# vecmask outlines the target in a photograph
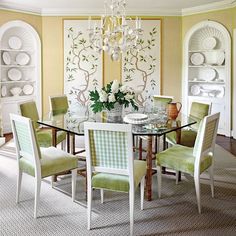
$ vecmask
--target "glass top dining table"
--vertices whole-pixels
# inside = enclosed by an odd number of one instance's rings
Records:
[[[165,137],[167,133],[175,131],[176,133],[177,143],[180,143],[181,133],[181,129],[192,125],[197,122],[194,118],[180,113],[179,114],[176,120],[167,120],[166,119],[164,123],[157,114],[153,113],[145,113],[149,118],[142,122],[133,122],[132,127],[133,136],[147,136],[147,147],[146,160],[147,164],[146,187],[146,199],[150,201],[152,198],[152,176],[153,168],[152,163],[153,151],[152,136],[163,136],[163,147],[166,148],[165,141]],[[50,113],[42,117],[42,119],[38,120],[38,123],[44,126],[51,127],[52,129],[52,138],[53,136],[52,144],[56,147],[56,132],[59,130],[67,132],[67,150],[74,154],[75,152],[75,135],[84,136],[84,123],[90,121],[88,122],[125,123],[122,118],[126,115],[124,112],[123,116],[117,117],[111,117],[105,112],[98,113],[94,114],[94,113],[84,115],[77,112],[68,111],[67,113],[63,114],[53,115]]]

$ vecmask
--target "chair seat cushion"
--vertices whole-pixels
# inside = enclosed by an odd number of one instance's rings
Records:
[[[180,144],[184,146],[191,147],[193,147],[194,146],[197,134],[198,133],[194,130],[182,130],[181,133],[181,140]],[[177,144],[176,143],[176,132],[171,132],[167,134],[166,133],[166,138],[167,142],[173,145]]]
[[[49,176],[62,172],[77,168],[78,166],[78,158],[61,150],[54,147],[51,147],[47,148],[40,148],[41,152],[41,160],[40,158],[41,165],[41,174],[42,178],[45,177]],[[22,171],[27,173],[32,176],[35,176],[34,165],[32,162],[24,158],[20,158],[19,165],[20,163],[20,168]]]
[[[95,188],[100,188],[110,190],[125,192],[129,192],[129,180],[128,176],[115,174],[105,173],[96,173],[92,178],[92,187]],[[146,175],[146,162],[144,161],[134,160],[134,187],[136,188],[140,182],[142,178],[142,177]]]
[[[187,147],[180,145],[176,145],[164,151],[157,154],[157,165],[158,165],[176,170],[187,173],[193,175],[194,171],[194,164],[195,158],[193,155],[193,148]],[[201,159],[200,170],[201,173],[209,167],[212,163],[212,155],[209,155],[205,156]]]
[[[36,134],[38,143],[40,147],[48,147],[52,146],[52,130],[50,129],[40,129],[38,130],[37,130]],[[57,139],[57,144],[63,141],[66,137],[66,132],[62,131],[57,131],[57,136],[56,141]]]

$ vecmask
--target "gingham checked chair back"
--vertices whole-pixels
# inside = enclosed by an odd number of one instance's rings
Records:
[[[13,133],[15,141],[17,147],[18,158],[24,158],[31,162],[35,162],[35,152],[37,152],[39,160],[41,158],[39,148],[36,141],[35,134],[35,130],[34,132],[32,121],[28,118],[21,116],[13,114],[10,114],[11,121],[12,123]]]
[[[210,115],[205,117],[200,124],[200,125],[193,152],[194,156],[198,155],[201,153],[207,152],[207,151],[212,149],[213,152],[216,137],[217,133],[218,126],[220,113],[215,113],[217,114]]]
[[[96,130],[89,130],[90,147],[92,166],[96,166],[109,168],[120,169],[127,169],[128,167],[127,148],[127,133],[123,132],[116,131]]]

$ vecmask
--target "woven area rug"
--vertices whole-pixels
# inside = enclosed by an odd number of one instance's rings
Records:
[[[92,222],[92,230],[87,230],[85,187],[85,183],[84,178],[78,176],[77,187],[76,203],[72,202],[70,196],[71,191],[70,176],[60,178],[54,189],[51,188],[49,178],[42,182],[39,209],[39,218],[35,220],[33,216],[34,192],[34,180],[31,176],[23,175],[21,201],[17,206],[15,202],[16,178],[16,159],[14,153],[14,146],[11,142],[0,148],[0,235],[8,236],[17,235],[38,235],[42,236],[59,235],[129,235],[129,214],[128,195],[123,193],[105,192],[105,200],[104,204],[100,204],[99,191],[95,190],[94,194]],[[135,205],[135,214],[134,235],[192,235],[236,235],[236,157],[235,157],[216,144],[215,167],[215,198],[211,199],[210,187],[208,183],[208,174],[203,174],[201,180],[201,192],[202,214],[198,214],[193,179],[189,175],[184,176],[182,181],[176,186],[174,176],[163,175],[162,199],[157,199],[156,175],[153,176],[153,201],[144,201],[144,210],[140,211],[140,198],[139,191],[136,192]]]

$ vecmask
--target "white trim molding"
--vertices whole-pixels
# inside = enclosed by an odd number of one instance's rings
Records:
[[[222,1],[209,4],[207,4],[195,7],[188,8],[182,9],[182,16],[186,16],[196,14],[208,12],[220,10],[222,10],[235,7],[236,5],[236,0],[224,0]]]
[[[179,9],[148,8],[138,9],[133,8],[127,11],[127,15],[159,16],[184,16],[196,14],[213,11],[221,10],[236,7],[236,0],[223,0],[223,1],[207,4],[195,7]],[[25,6],[21,4],[4,3],[0,3],[0,10],[8,10],[25,13],[43,16],[87,16],[89,11],[89,16],[95,16],[100,15],[103,9],[98,9],[64,8],[40,8],[29,6]]]

